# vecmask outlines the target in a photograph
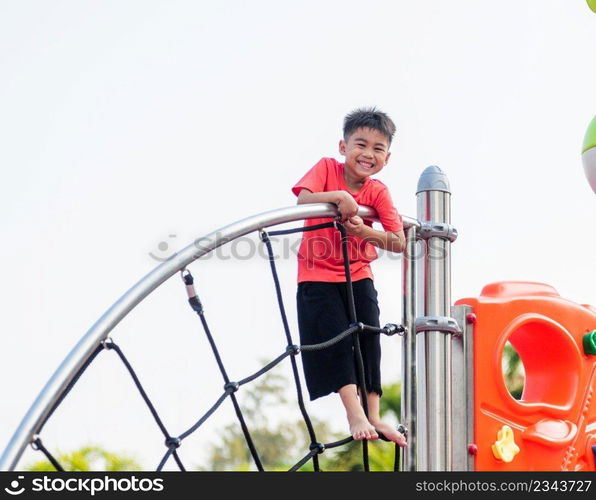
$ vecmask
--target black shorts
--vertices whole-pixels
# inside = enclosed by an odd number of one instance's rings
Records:
[[[298,284],[297,299],[297,308],[301,345],[315,344],[329,340],[349,328],[349,321],[346,283],[320,282],[303,282]],[[338,343],[326,349],[312,352],[302,352],[302,360],[307,386],[311,400],[337,391],[346,384],[358,384],[357,371],[351,337],[349,336]],[[382,395],[380,369],[381,352],[379,334],[366,332],[360,335],[360,344],[364,362],[365,380],[367,391]],[[376,291],[372,280],[367,278],[353,283],[357,321],[372,326],[379,327],[379,310]]]

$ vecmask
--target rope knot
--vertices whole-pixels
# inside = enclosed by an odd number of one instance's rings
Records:
[[[300,346],[293,344],[292,345],[288,345],[286,348],[286,352],[289,353],[294,356],[298,355],[300,352]]]
[[[260,232],[260,237],[263,243],[267,243],[270,242],[269,234],[266,231],[262,230]]]
[[[238,382],[229,382],[225,384],[224,387],[225,392],[229,394],[237,392],[238,388],[239,390],[239,386]]]
[[[102,345],[104,349],[109,350],[113,349],[116,346],[110,337],[107,337],[107,338],[101,341],[101,345]]]
[[[309,449],[312,451],[317,450],[317,454],[322,454],[325,450],[325,445],[322,443],[311,443]]]
[[[194,283],[194,279],[190,271],[186,270],[185,269],[186,274],[185,275],[183,270],[182,273],[182,278],[186,286],[192,286]]]
[[[170,449],[176,449],[180,447],[181,443],[181,442],[180,438],[176,437],[168,437],[165,441],[165,445]]]
[[[37,434],[33,436],[32,437],[32,441],[31,439],[30,445],[32,449],[37,451],[41,449],[42,443],[40,438]]]
[[[360,322],[356,322],[354,323],[350,323],[349,326],[350,328],[355,327],[357,327],[358,331],[362,332],[363,331],[365,326],[364,323]]]

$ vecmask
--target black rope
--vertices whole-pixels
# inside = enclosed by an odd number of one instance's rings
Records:
[[[173,455],[176,462],[182,472],[186,472],[186,470],[182,462],[181,461],[179,456],[176,450],[174,450]]]
[[[296,346],[295,347],[301,351],[316,351],[325,349],[334,345],[348,336],[356,332],[361,331],[365,332],[369,331],[373,333],[382,333],[386,335],[393,335],[394,333],[393,329],[394,325],[387,326],[383,328],[370,327],[361,323],[357,323],[331,339],[321,343]]]
[[[229,394],[228,392],[224,392],[218,399],[214,405],[190,428],[179,436],[179,439],[182,440],[195,431],[202,425],[221,404]]]
[[[113,350],[117,353],[120,359],[127,369],[134,383],[154,418],[161,431],[166,438],[166,442],[170,439],[170,435],[158,414],[154,406],[143,387],[131,364],[123,353],[120,347],[111,340],[104,343],[106,349]],[[186,470],[177,453],[174,450],[174,458],[181,471],[185,471]]]
[[[183,272],[183,279],[187,287],[190,305],[199,316],[219,368],[225,382],[225,392],[206,414],[194,425],[178,438],[182,440],[197,429],[220,405],[228,394],[232,398],[240,386],[254,380],[268,371],[290,355],[300,408],[311,440],[310,452],[289,470],[297,470],[312,458],[315,471],[319,469],[317,456],[326,449],[342,445],[353,440],[351,436],[326,446],[317,442],[313,426],[305,407],[295,357],[301,351],[312,351],[325,349],[351,335],[353,344],[355,361],[357,365],[358,384],[364,412],[368,416],[363,360],[359,340],[359,333],[367,331],[373,333],[381,333],[392,335],[400,331],[398,326],[390,324],[382,328],[369,326],[357,322],[352,285],[347,244],[347,231],[337,221],[304,228],[298,228],[268,233],[261,230],[261,237],[267,248],[273,278],[280,312],[288,345],[286,351],[255,373],[237,382],[230,382],[204,314],[203,307],[194,289],[194,280],[189,271]],[[348,312],[351,323],[348,329],[328,341],[318,344],[299,346],[293,344],[287,319],[270,239],[270,235],[290,234],[295,232],[320,229],[334,226],[341,232],[348,303]],[[369,468],[367,441],[362,441],[364,468],[367,472]],[[172,452],[169,450],[163,458],[160,467],[166,462]],[[237,413],[242,425],[243,421],[239,407]],[[254,458],[258,454],[251,449]],[[246,443],[252,443],[249,437]],[[245,436],[249,436],[247,428]]]
[[[165,464],[169,458],[174,452],[174,450],[170,448],[169,448],[162,459],[161,460],[156,470],[156,472],[161,472]]]
[[[293,466],[289,469],[288,468],[288,472],[294,472],[304,465],[310,460],[317,456],[319,452],[316,450],[311,450],[309,453]]]
[[[293,346],[293,343],[283,301],[279,279],[276,268],[274,255],[270,239],[267,233],[263,231],[261,237],[266,246],[267,250],[279,308],[286,338],[288,346]],[[294,356],[292,356],[291,361],[292,372],[293,374],[299,407],[311,441],[313,443],[317,441],[315,430],[305,405],[297,364]],[[315,471],[320,471],[318,457],[313,454],[313,467]],[[329,224],[319,226],[329,227]]]
[[[168,449],[168,450],[160,462],[156,470],[160,472],[170,456],[173,456],[175,461],[179,467],[182,472],[186,472],[186,470],[180,459],[178,455],[177,450],[181,443],[181,438],[171,437],[166,439],[165,443]]]
[[[305,352],[312,351],[316,351],[323,350],[336,344],[348,336],[359,331],[361,329],[357,326],[353,326],[342,332],[335,337],[321,343],[316,344],[304,345],[300,346],[300,350]]]
[[[258,470],[263,471],[263,467],[247,427],[235,394],[239,387],[256,379],[270,370],[290,355],[299,406],[311,441],[309,453],[288,470],[295,471],[312,459],[314,470],[319,471],[318,455],[329,449],[344,445],[352,441],[352,436],[327,444],[317,442],[315,431],[305,406],[301,384],[295,357],[301,351],[315,351],[325,349],[351,335],[357,371],[361,402],[366,415],[368,416],[364,369],[359,340],[359,335],[366,332],[386,335],[403,334],[405,329],[402,325],[389,324],[382,328],[357,323],[350,270],[347,243],[347,233],[343,225],[336,222],[322,224],[268,233],[261,231],[261,237],[267,248],[273,278],[280,312],[287,343],[286,351],[281,354],[255,373],[237,382],[230,381],[203,312],[203,307],[194,289],[192,276],[189,271],[183,277],[187,290],[191,307],[199,316],[206,335],[225,383],[224,392],[199,420],[177,438],[170,435],[130,363],[119,346],[110,339],[101,342],[84,362],[50,410],[38,430],[42,428],[74,386],[87,368],[104,348],[115,351],[133,379],[134,383],[164,436],[167,449],[156,470],[161,471],[169,458],[173,457],[181,471],[186,471],[177,451],[183,440],[198,429],[219,407],[228,396],[232,401],[246,441]],[[348,313],[351,323],[347,329],[328,341],[317,344],[298,346],[293,343],[284,305],[272,247],[269,236],[295,233],[301,231],[310,231],[334,226],[341,232],[348,303]],[[40,450],[58,471],[63,471],[63,468],[44,446],[36,433],[36,438],[31,444],[34,449]],[[364,470],[369,471],[367,440],[362,440]],[[399,453],[397,443],[394,470],[399,470]],[[380,432],[380,438],[387,440]]]
[[[363,410],[368,418],[368,406],[364,370],[364,366],[358,333],[366,331],[390,335],[398,332],[396,325],[387,325],[383,329],[357,323],[357,318],[354,300],[348,249],[348,239],[347,232],[344,226],[336,221],[334,222],[268,233],[262,230],[261,237],[267,247],[269,259],[274,280],[279,307],[283,322],[287,340],[290,345],[291,340],[276,269],[269,235],[276,235],[289,234],[301,231],[308,231],[330,227],[335,227],[340,231],[346,283],[346,290],[348,301],[348,313],[351,323],[350,328],[329,341],[314,345],[300,347],[305,351],[313,351],[327,348],[337,343],[348,335],[352,336],[353,349],[357,371],[358,385],[360,389],[360,397]],[[363,460],[364,471],[369,471],[368,446],[367,440],[362,440]],[[299,467],[311,458],[315,459],[325,449],[313,453],[313,450],[294,467]],[[308,425],[310,421],[304,408],[303,414]],[[313,429],[311,436],[312,443],[316,442]],[[295,372],[295,380],[299,383],[299,379]]]
[[[287,349],[287,350],[265,366],[253,374],[241,380],[237,383],[239,386],[247,383],[255,379],[264,374],[270,370],[278,364],[284,359],[292,354],[291,350]]]
[[[346,290],[348,301],[348,315],[352,324],[357,324],[356,308],[355,307],[352,283],[348,247],[348,238],[346,228],[341,224],[337,222],[337,227],[341,234],[342,249],[346,282]],[[368,417],[368,411],[367,392],[365,380],[363,359],[359,339],[358,332],[354,332],[352,336],[353,350],[357,368],[357,375],[358,385],[360,389],[360,400],[366,417]],[[369,471],[368,444],[367,439],[362,439],[363,466],[365,471]]]
[[[183,280],[186,286],[190,305],[200,318],[203,328],[225,383],[229,385],[230,381],[218,350],[205,317],[202,305],[199,298],[194,289],[194,279],[191,273],[187,269],[187,275],[182,274]],[[235,394],[231,393],[231,399],[246,442],[256,466],[259,471],[265,471],[251,436]]]
[[[70,392],[79,379],[85,371],[94,360],[99,353],[103,350],[103,346],[100,343],[85,361],[71,381],[69,383],[66,388],[62,393],[37,429],[36,428],[35,434],[39,434],[46,423],[64,399]]]
[[[348,437],[328,444],[324,444],[326,449],[331,449],[337,447],[342,446],[354,440],[353,439],[353,438],[354,437],[350,436]]]
[[[301,232],[305,232],[312,231],[325,228],[335,227],[336,223],[334,222],[330,222],[309,226],[300,227],[284,230],[273,231],[266,233],[270,236],[285,235]]]
[[[41,451],[55,468],[58,471],[64,472],[64,468],[60,464],[45,447],[42,443],[41,439],[38,436],[31,444],[34,449]]]
[[[287,472],[294,472],[307,463],[309,459],[313,458],[322,453],[326,450],[341,446],[342,446],[355,440],[350,435],[349,437],[330,443],[326,444],[316,443],[311,443],[309,453],[301,459],[293,466]]]
[[[116,352],[128,371],[141,396],[149,409],[162,433],[167,439],[170,435],[158,414],[153,404],[149,398],[133,368],[123,353],[119,346],[112,341],[107,341],[105,344],[106,349],[113,350]]]

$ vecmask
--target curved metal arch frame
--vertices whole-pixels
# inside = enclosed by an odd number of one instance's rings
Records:
[[[116,325],[134,309],[141,301],[172,276],[196,260],[226,243],[245,235],[268,227],[290,222],[315,218],[334,218],[340,214],[334,204],[318,203],[293,206],[270,211],[249,217],[219,229],[203,237],[199,238],[148,273],[117,300],[92,326],[72,349],[40,392],[16,430],[0,458],[0,471],[10,471],[14,470],[25,449],[44,422],[53,406],[63,393],[75,375],[101,342],[105,340]],[[366,219],[377,220],[376,212],[370,207],[360,206],[358,215]],[[418,220],[403,216],[404,229],[421,227]]]

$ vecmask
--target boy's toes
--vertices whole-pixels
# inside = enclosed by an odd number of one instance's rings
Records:
[[[369,425],[364,425],[354,429],[352,429],[352,438],[355,440],[374,440],[378,439],[378,434],[374,427]]]
[[[405,436],[389,425],[382,422],[376,422],[375,428],[381,435],[383,440],[394,442],[402,447],[407,447],[407,442]]]

